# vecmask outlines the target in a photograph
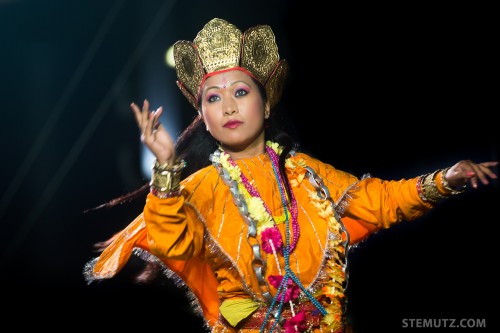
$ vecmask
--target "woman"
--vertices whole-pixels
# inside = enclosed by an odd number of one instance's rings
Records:
[[[400,222],[416,219],[432,209],[439,201],[462,192],[468,183],[474,188],[498,177],[491,169],[499,162],[476,163],[465,159],[450,167],[407,180],[387,181],[367,176],[360,179],[296,150],[292,139],[273,124],[271,110],[279,100],[288,65],[279,57],[272,30],[267,26],[252,27],[243,33],[230,23],[220,19],[212,19],[198,34],[193,42],[180,41],[175,44],[175,59],[179,88],[199,114],[175,143],[158,120],[163,111],[161,107],[151,113],[148,100],[141,106],[131,104],[144,143],[156,157],[144,211],[122,231],[103,244],[103,253],[85,267],[87,281],[111,278],[122,269],[133,253],[187,285],[209,330],[215,332],[345,332],[350,330],[345,313],[345,293],[348,278],[347,261],[349,248],[376,231]]]

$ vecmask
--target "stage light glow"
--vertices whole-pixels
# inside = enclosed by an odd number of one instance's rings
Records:
[[[169,47],[165,53],[165,61],[166,65],[172,68],[174,68],[175,67],[173,51],[173,45]]]

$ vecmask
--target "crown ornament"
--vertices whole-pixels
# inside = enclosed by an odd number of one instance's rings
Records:
[[[289,65],[284,59],[280,59],[273,31],[269,25],[260,25],[252,27],[242,33],[236,26],[222,19],[214,18],[205,25],[198,33],[193,42],[183,40],[177,41],[174,45],[174,60],[178,79],[177,84],[183,94],[194,108],[198,110],[198,102],[200,90],[206,78],[223,71],[232,70],[242,70],[261,83],[265,90],[271,107],[275,106],[280,100]]]

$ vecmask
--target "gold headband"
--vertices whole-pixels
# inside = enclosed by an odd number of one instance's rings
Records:
[[[200,89],[206,78],[219,72],[232,69],[244,71],[262,84],[266,91],[269,103],[271,107],[277,104],[281,97],[282,91],[288,68],[288,64],[284,59],[280,60],[274,34],[269,25],[260,25],[248,29],[243,33],[234,25],[222,19],[214,18],[205,25],[195,38],[193,42],[181,40],[174,44],[174,57],[178,80],[177,85],[194,108],[198,110],[198,101]]]

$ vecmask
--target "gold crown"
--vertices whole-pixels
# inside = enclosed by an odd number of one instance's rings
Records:
[[[277,104],[281,97],[282,91],[288,68],[286,60],[280,60],[274,34],[269,25],[259,25],[248,29],[243,33],[234,25],[222,19],[214,18],[205,25],[195,38],[193,42],[181,40],[174,44],[174,57],[178,80],[177,85],[194,108],[198,109],[198,100],[200,89],[206,77],[223,70],[236,69],[244,70],[251,75],[264,86],[271,107]]]

